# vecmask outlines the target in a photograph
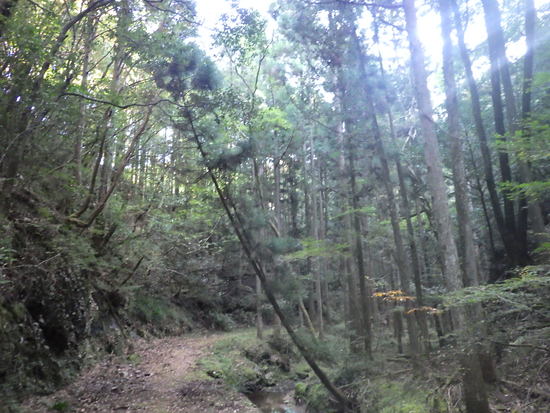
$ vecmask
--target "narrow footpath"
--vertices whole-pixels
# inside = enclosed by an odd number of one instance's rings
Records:
[[[222,333],[202,336],[177,337],[149,340],[140,340],[135,343],[135,351],[131,358],[131,362],[121,359],[106,360],[85,371],[69,386],[51,395],[28,400],[22,407],[23,413],[49,413],[57,411],[72,412],[99,412],[188,413],[254,413],[259,412],[245,396],[228,387],[219,380],[196,379],[202,376],[197,373],[197,361],[208,353],[215,342],[223,337]]]

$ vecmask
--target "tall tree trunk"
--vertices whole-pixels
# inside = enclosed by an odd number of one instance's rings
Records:
[[[490,201],[496,224],[507,254],[512,263],[515,257],[514,234],[510,232],[505,223],[499,198],[497,192],[496,185],[486,131],[483,124],[479,91],[473,75],[472,66],[471,62],[464,38],[464,31],[458,6],[455,0],[450,0],[454,15],[455,24],[460,52],[464,67],[472,104],[472,113],[481,151],[485,178]]]
[[[420,42],[417,35],[417,24],[414,0],[404,0],[403,6],[405,13],[407,33],[410,47],[412,68],[415,87],[415,94],[418,105],[421,127],[425,142],[424,148],[425,154],[425,160],[428,167],[428,184],[433,200],[433,212],[438,233],[438,240],[442,247],[443,273],[449,291],[455,291],[461,288],[460,268],[458,261],[458,254],[452,233],[449,210],[442,170],[435,127],[433,120],[431,99],[427,85],[427,77],[424,65],[424,57]],[[490,413],[487,398],[483,385],[483,381],[476,383],[477,391],[477,410],[468,407],[468,413]],[[459,330],[465,327],[465,316],[463,310],[459,308],[455,312]],[[481,370],[478,362],[471,365],[463,364],[467,370],[477,373]]]
[[[282,210],[281,201],[281,174],[280,167],[281,159],[274,166],[274,205],[276,222],[276,226],[280,237],[286,236],[286,228],[284,222],[284,215]],[[280,320],[277,315],[275,315],[274,326],[274,335],[279,338],[281,331],[281,324]]]
[[[256,281],[255,301],[256,311],[256,335],[258,339],[263,340],[263,327],[262,304],[262,299],[261,301],[262,293],[261,281],[258,275],[255,279]]]
[[[344,257],[344,266],[346,274],[346,282],[347,300],[349,311],[349,328],[348,332],[349,336],[350,351],[353,353],[359,353],[361,345],[359,341],[360,340],[362,323],[362,313],[357,302],[356,283],[353,276],[354,272],[352,260],[350,256]],[[344,133],[341,123],[337,133],[340,156],[338,161],[339,179],[342,188],[348,187],[347,177],[349,173],[349,165],[346,165],[346,147]],[[347,242],[353,251],[354,238],[352,230],[351,215],[344,209],[349,208],[349,198],[342,194],[340,199],[341,205],[344,206],[342,210],[343,215],[342,220],[345,236],[343,242]]]
[[[396,151],[394,158],[399,184],[399,189],[401,200],[401,216],[405,218],[407,230],[408,240],[411,256],[414,279],[415,293],[418,306],[422,307],[424,304],[421,281],[421,270],[416,242],[411,217],[411,210],[409,202],[403,169],[399,153]],[[390,100],[387,88],[384,88],[384,96],[387,115],[390,132],[390,136],[393,144],[397,145],[397,138],[395,130]],[[385,71],[378,41],[378,28],[375,22],[375,41],[379,48],[378,59],[380,73],[383,83],[386,83]]]
[[[444,180],[436,133],[431,100],[427,84],[427,76],[424,65],[424,54],[417,33],[417,21],[414,0],[404,0],[403,4],[406,20],[406,25],[409,42],[416,100],[418,107],[418,112],[422,133],[425,140],[424,147],[424,155],[428,170],[427,175],[428,185],[433,201],[433,211],[444,262],[444,275],[448,289],[454,291],[461,288],[460,271],[457,248],[453,237],[446,187]]]
[[[469,203],[463,152],[463,145],[460,137],[459,114],[457,90],[453,65],[453,49],[451,39],[451,17],[449,0],[440,0],[441,27],[443,42],[443,68],[446,99],[445,103],[447,112],[448,133],[451,143],[451,150],[453,177],[459,232],[463,249],[462,266],[463,281],[465,286],[478,285],[479,279],[476,250],[469,208]]]
[[[372,358],[372,334],[371,315],[369,311],[367,288],[365,279],[366,273],[362,236],[362,226],[361,217],[359,213],[359,197],[357,189],[355,161],[355,150],[352,136],[356,131],[355,120],[351,114],[348,88],[342,68],[338,67],[336,74],[336,79],[338,87],[338,95],[341,112],[343,116],[342,145],[343,152],[346,154],[347,166],[347,173],[349,193],[349,205],[353,211],[351,220],[353,245],[352,250],[356,265],[357,275],[359,284],[360,306],[360,312],[361,338],[364,344],[365,352],[368,358]],[[330,17],[330,24],[334,26],[334,20],[332,14]]]
[[[290,226],[289,236],[296,238],[299,238],[298,219],[299,206],[298,189],[296,169],[298,168],[298,163],[296,160],[290,159],[289,162],[288,184],[289,190]]]
[[[366,116],[369,121],[371,130],[374,140],[376,151],[380,160],[382,172],[382,182],[387,199],[387,203],[394,241],[396,261],[400,275],[401,287],[408,295],[410,292],[410,274],[402,238],[394,193],[390,175],[389,165],[375,111],[375,107],[370,97],[373,93],[366,84]],[[360,63],[361,74],[363,79],[367,79],[365,58],[355,30],[353,33],[354,41]]]
[[[487,31],[490,63],[491,94],[496,136],[504,145],[507,141],[504,111],[504,107],[501,94],[501,81],[504,85],[506,109],[511,133],[515,131],[516,113],[507,60],[505,55],[504,40],[500,23],[500,13],[496,0],[482,0]],[[527,247],[522,238],[517,238],[514,206],[509,188],[503,188],[504,218],[508,236],[512,237],[513,249],[511,258],[514,264],[524,264],[528,262]],[[506,148],[499,150],[499,160],[502,183],[507,185],[513,182],[510,164],[509,155]]]
[[[524,65],[523,90],[522,93],[522,134],[529,139],[530,137],[530,128],[528,123],[531,119],[531,102],[533,81],[534,67],[535,34],[536,20],[536,12],[534,0],[525,0],[525,25],[526,51],[523,59]],[[545,232],[544,222],[541,209],[537,200],[529,200],[523,195],[520,200],[520,207],[518,215],[518,233],[522,236],[526,236],[527,228],[528,214],[531,218],[534,233],[539,236]],[[529,163],[520,159],[520,170],[522,173],[522,180],[524,183],[532,181],[532,175]],[[524,242],[528,241],[525,238]]]
[[[365,279],[366,273],[363,250],[362,231],[362,225],[358,210],[359,208],[359,202],[357,190],[354,152],[352,145],[350,133],[347,130],[346,135],[347,157],[348,155],[350,199],[353,218],[352,220],[354,243],[353,253],[356,261],[357,271],[359,282],[361,313],[361,333],[365,348],[366,353],[369,358],[372,358],[372,340],[371,317],[369,312],[367,291]]]
[[[485,13],[489,47],[489,51],[493,66],[491,67],[498,70],[502,84],[505,98],[505,107],[508,126],[508,130],[512,135],[517,129],[517,111],[516,104],[510,72],[510,67],[509,62],[506,56],[505,40],[501,25],[501,16],[497,0],[482,0],[483,7]]]
[[[396,206],[396,202],[391,181],[389,165],[375,111],[375,107],[370,97],[372,93],[367,83],[366,88],[366,100],[367,112],[366,116],[369,120],[371,129],[374,139],[375,146],[379,157],[382,169],[382,181],[386,196],[395,248],[395,257],[399,273],[401,288],[408,296],[411,292],[410,285],[410,266],[407,259],[400,228],[400,222]],[[413,317],[406,317],[407,328],[409,339],[411,352],[414,356],[419,349],[418,334],[416,323]],[[366,80],[366,66],[365,57],[361,49],[356,32],[353,32],[355,46],[358,52],[362,77]],[[412,304],[407,301],[406,308],[412,309]]]
[[[264,212],[263,184],[262,180],[264,172],[263,165],[259,164],[255,158],[253,160],[254,190],[258,200],[258,207]],[[257,338],[263,339],[263,332],[264,326],[262,310],[262,284],[261,279],[257,274],[256,281],[256,330]],[[260,228],[260,239],[265,239],[265,228]]]
[[[311,220],[311,232],[310,236],[316,241],[320,241],[320,226],[321,212],[319,208],[320,202],[319,203],[318,178],[316,172],[315,152],[314,150],[312,137],[310,134],[309,141],[310,163],[310,174],[312,183],[311,188]],[[319,334],[319,338],[323,340],[324,333],[323,301],[321,283],[321,272],[320,257],[311,257],[311,269],[314,280],[314,284],[316,303],[316,316],[317,326]]]

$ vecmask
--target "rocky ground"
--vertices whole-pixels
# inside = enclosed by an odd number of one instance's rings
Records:
[[[224,334],[211,334],[198,336],[177,337],[149,340],[141,340],[135,343],[135,352],[127,358],[114,358],[106,360],[86,371],[69,386],[51,395],[32,399],[23,404],[22,409],[24,413],[36,413],[57,411],[72,412],[128,412],[167,413],[192,412],[209,413],[250,413],[258,411],[245,396],[232,390],[219,380],[207,380],[197,373],[197,361],[209,353],[211,346]]]

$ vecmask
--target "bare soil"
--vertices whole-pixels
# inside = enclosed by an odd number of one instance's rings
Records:
[[[135,361],[131,363],[126,359],[118,358],[104,361],[85,371],[69,386],[49,396],[34,398],[25,402],[21,410],[25,413],[36,413],[58,411],[87,413],[92,412],[115,412],[180,413],[184,412],[213,413],[254,413],[258,411],[245,396],[226,386],[219,380],[196,379],[202,376],[196,373],[198,360],[209,352],[211,347],[224,334],[212,334],[200,336],[178,337],[149,340],[140,340],[135,343],[135,354],[131,359]]]

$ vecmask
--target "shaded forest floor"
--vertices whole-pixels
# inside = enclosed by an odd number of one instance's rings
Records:
[[[252,329],[231,332],[137,340],[132,351],[125,356],[111,357],[86,370],[68,386],[50,395],[30,398],[21,408],[21,413],[81,412],[176,413],[230,413],[235,412],[250,413],[259,412],[244,395],[236,390],[252,385],[251,391],[263,388],[279,390],[275,384],[293,382],[295,393],[286,387],[282,393],[299,398],[317,412],[335,411],[325,405],[329,398],[301,360],[293,358],[291,371],[285,375],[276,372],[280,354],[270,349],[271,336],[264,341],[257,340]],[[414,363],[410,359],[395,354],[387,342],[386,351],[374,361],[341,362],[324,364],[331,377],[339,381],[349,394],[361,401],[364,411],[400,413],[457,412],[461,393],[460,374],[456,361],[456,353],[451,349],[436,350]],[[514,344],[503,349],[498,369],[499,380],[488,387],[491,411],[514,413],[547,412],[550,395],[548,384],[549,351],[539,340],[537,334],[523,337],[529,344]],[[280,400],[291,411],[304,411],[290,402]],[[325,343],[330,347],[336,345],[336,336],[330,335]],[[419,363],[424,367],[418,371]]]
[[[161,413],[196,412],[209,413],[258,412],[245,396],[228,387],[220,380],[206,380],[198,374],[197,361],[208,354],[215,343],[225,336],[221,333],[136,341],[134,351],[130,356],[107,359],[84,372],[69,386],[49,396],[32,398],[22,405],[22,411],[39,413],[56,411],[75,412],[138,412]]]

